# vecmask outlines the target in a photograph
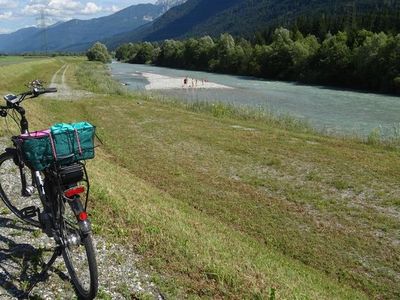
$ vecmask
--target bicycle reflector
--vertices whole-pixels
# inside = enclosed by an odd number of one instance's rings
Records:
[[[78,218],[80,221],[84,221],[87,220],[88,216],[87,212],[83,211],[80,213],[79,212]]]
[[[65,197],[70,198],[71,198],[77,195],[81,194],[85,192],[85,187],[83,186],[79,186],[77,187],[71,188],[65,191],[64,193]]]

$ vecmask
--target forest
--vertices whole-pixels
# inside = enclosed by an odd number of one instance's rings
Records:
[[[360,89],[377,92],[396,94],[400,94],[400,34],[381,32],[377,33],[363,29],[359,30],[339,31],[334,34],[328,33],[322,38],[314,34],[303,34],[297,29],[288,29],[281,27],[274,30],[268,37],[249,40],[242,37],[236,38],[226,33],[216,37],[205,36],[198,38],[191,38],[184,40],[167,40],[160,42],[125,43],[116,49],[116,58],[121,61],[140,64],[154,64],[160,66],[241,75],[254,76],[274,80],[296,81],[301,83],[329,85],[339,87]]]

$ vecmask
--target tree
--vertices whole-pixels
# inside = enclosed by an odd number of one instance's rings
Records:
[[[96,42],[87,52],[86,54],[90,62],[91,61],[99,61],[104,63],[108,63],[111,62],[111,57],[105,45],[99,42]]]
[[[210,70],[209,65],[209,61],[211,60],[214,53],[215,44],[213,40],[210,36],[205,36],[199,39],[199,59],[198,63],[200,67],[204,70]]]
[[[383,65],[387,59],[386,57],[382,62],[382,52],[388,44],[388,37],[385,33],[373,34],[368,35],[364,40],[361,46],[355,49],[355,53],[354,57],[356,77],[361,85],[367,88],[376,89],[381,85],[380,79],[378,79],[376,75],[379,74],[383,75],[387,73],[385,70],[388,67]],[[366,35],[363,32],[362,35]]]
[[[320,71],[320,79],[322,82],[336,85],[337,84],[345,84],[350,81],[351,77],[352,51],[347,45],[348,39],[348,35],[344,32],[340,32],[335,35],[331,36],[327,36],[317,54],[318,62],[316,66]]]
[[[116,51],[115,58],[119,61],[127,61],[137,54],[139,47],[139,45],[138,44],[126,43],[118,47]]]
[[[399,83],[398,79],[400,76],[400,34],[396,35],[397,36],[390,35],[386,46],[380,53],[380,61],[382,70],[384,70],[383,76],[383,80],[381,84],[381,90],[391,91],[392,92],[396,91],[399,92],[398,87],[399,87],[398,83]]]
[[[158,51],[156,50],[157,48],[152,44],[148,42],[145,42],[141,44],[139,49],[136,55],[135,56],[130,58],[129,62],[133,63],[144,64],[151,64],[156,59]]]
[[[215,47],[216,53],[216,58],[215,56],[214,66],[216,70],[224,72],[231,72],[231,62],[232,64],[231,57],[235,48],[235,40],[230,34],[226,33],[221,35],[217,42],[216,49]]]
[[[308,80],[310,77],[310,73],[312,73],[311,63],[319,49],[320,45],[317,39],[314,35],[309,35],[304,38],[300,38],[292,44],[291,53],[292,64],[293,62],[291,73],[291,79],[300,80]]]
[[[294,43],[291,37],[290,31],[284,28],[279,28],[275,30],[273,37],[273,41],[267,54],[267,68],[264,68],[264,76],[272,78],[285,79],[289,79],[291,71],[294,65],[293,56],[293,49]]]
[[[183,64],[183,60],[184,46],[182,42],[173,40],[166,40],[162,43],[161,47],[159,57],[158,55],[157,63],[163,66],[180,67],[184,67]]]
[[[184,62],[185,66],[190,69],[199,68],[200,50],[199,52],[200,48],[199,41],[193,38],[190,38],[184,42],[184,53],[183,51]]]

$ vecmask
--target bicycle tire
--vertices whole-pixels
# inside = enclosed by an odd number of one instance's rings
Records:
[[[42,202],[40,201],[40,197],[37,191],[29,197],[25,197],[21,195],[22,186],[19,166],[15,164],[14,156],[15,155],[9,152],[5,152],[0,155],[0,198],[11,212],[23,221],[36,227],[40,227],[40,223],[37,216],[29,218],[22,216],[22,210],[27,207],[34,206],[38,208],[42,208]],[[27,182],[31,182],[31,170],[26,166],[24,166],[27,178]]]
[[[96,297],[98,289],[98,274],[96,258],[91,234],[90,233],[83,235],[78,228],[76,217],[74,215],[68,222],[74,222],[75,224],[67,226],[63,229],[70,232],[74,231],[80,235],[81,242],[79,246],[73,247],[65,246],[62,250],[62,255],[76,293],[79,299],[86,300],[90,300]],[[85,278],[91,282],[82,282],[81,274],[86,271],[89,278]],[[80,254],[72,253],[71,249],[75,249],[79,247],[82,252]],[[63,218],[66,218],[68,215],[65,211]],[[65,205],[65,207],[70,209],[70,205]]]

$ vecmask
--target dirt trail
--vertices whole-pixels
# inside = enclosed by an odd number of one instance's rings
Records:
[[[90,92],[82,90],[75,90],[70,87],[67,83],[66,78],[66,74],[70,66],[69,64],[64,64],[60,69],[56,71],[52,78],[49,86],[57,88],[58,92],[53,94],[48,94],[44,95],[49,98],[63,100],[78,100],[84,98],[88,98],[94,95]]]

